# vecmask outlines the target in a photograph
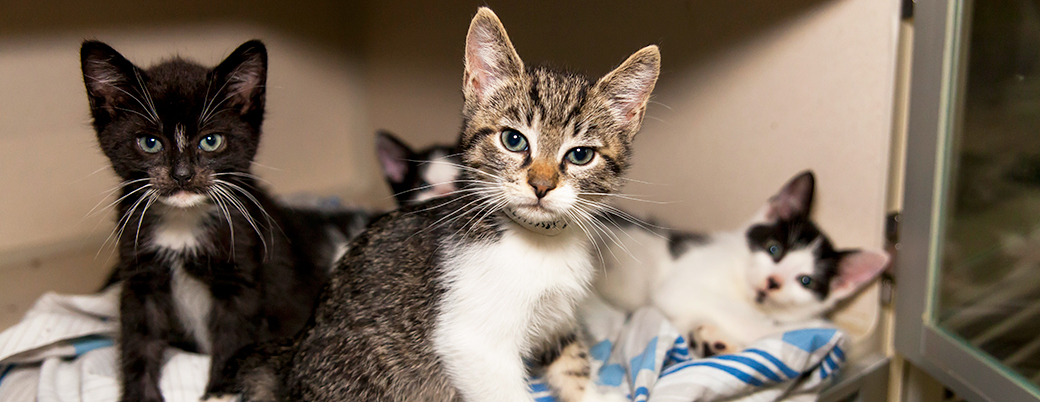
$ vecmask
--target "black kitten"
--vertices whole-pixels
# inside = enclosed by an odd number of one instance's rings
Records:
[[[414,150],[391,133],[386,131],[379,131],[377,135],[377,155],[386,180],[393,192],[398,205],[401,206],[418,203],[430,199],[449,194],[457,189],[456,179],[458,175],[461,159],[453,146],[434,145],[418,151]]]
[[[98,141],[122,182],[116,234],[120,259],[113,280],[122,280],[120,353],[124,401],[162,401],[158,385],[164,349],[171,345],[213,355],[207,391],[221,384],[219,373],[231,355],[246,344],[295,334],[309,318],[327,275],[328,262],[320,263],[323,253],[307,249],[322,229],[309,224],[310,214],[287,220],[249,171],[259,143],[264,111],[267,56],[263,43],[253,40],[242,45],[213,69],[177,57],[145,69],[138,68],[109,46],[97,41],[85,41],[81,50],[82,69]]]

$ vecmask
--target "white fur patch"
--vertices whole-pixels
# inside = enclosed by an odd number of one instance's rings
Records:
[[[426,164],[422,174],[422,178],[430,187],[418,192],[415,198],[415,202],[419,202],[449,194],[457,189],[455,182],[459,173],[459,168],[452,163],[443,152],[439,152],[431,156],[431,160]]]
[[[588,241],[584,234],[572,228],[550,238],[524,229],[509,221],[500,241],[449,250],[444,253],[448,291],[441,304],[433,339],[435,350],[442,358],[448,371],[466,400],[493,401],[531,401],[524,378],[525,369],[521,358],[531,352],[532,348],[573,325],[575,305],[586,293],[587,283],[592,273]]]
[[[183,270],[183,263],[179,260],[175,260],[171,269],[171,290],[175,308],[177,315],[188,334],[194,338],[202,353],[207,354],[211,351],[211,340],[209,330],[209,316],[213,301],[210,289],[204,284]]]
[[[207,197],[203,195],[184,191],[181,191],[173,195],[160,198],[160,201],[169,206],[179,208],[190,208],[204,204],[207,199]]]
[[[438,153],[438,155],[431,159],[425,172],[423,179],[428,183],[434,185],[451,184],[457,177],[459,170],[443,153]]]
[[[214,206],[205,204],[201,204],[186,208],[159,207],[160,222],[155,226],[150,243],[159,250],[181,252],[193,252],[199,248],[202,243],[201,237],[206,235],[204,225],[206,219],[214,213]]]

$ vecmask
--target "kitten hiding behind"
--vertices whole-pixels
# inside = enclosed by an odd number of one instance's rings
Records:
[[[825,313],[879,274],[887,264],[889,257],[884,251],[835,249],[829,239],[809,217],[814,189],[814,175],[807,170],[790,180],[748,224],[736,230],[706,234],[660,230],[629,225],[618,226],[611,237],[618,241],[600,245],[610,248],[610,254],[603,252],[604,273],[596,280],[596,291],[611,304],[628,311],[647,305],[658,307],[688,339],[692,348],[704,356],[740,351],[751,342],[767,335],[810,326],[829,325],[822,320]]]
[[[435,145],[414,152],[409,146],[390,132],[380,131],[377,135],[377,154],[385,178],[390,187],[399,206],[414,204],[451,193],[457,189],[456,182],[461,161],[453,146]]]
[[[158,385],[165,347],[172,345],[212,355],[208,392],[221,386],[221,374],[228,359],[245,344],[295,335],[309,319],[328,274],[327,251],[308,249],[315,234],[307,222],[313,215],[287,219],[249,171],[259,143],[264,111],[267,56],[265,45],[255,40],[244,43],[213,69],[177,57],[145,69],[139,68],[103,42],[85,41],[81,49],[81,66],[98,142],[121,181],[116,237],[119,259],[113,279],[121,282],[119,353],[122,379],[121,401],[162,401]]]
[[[627,169],[632,139],[638,130],[659,71],[659,53],[655,45],[644,48],[595,83],[579,75],[523,65],[497,17],[488,8],[481,8],[473,19],[466,40],[463,121],[459,144],[463,165],[457,194],[406,207],[378,219],[357,239],[330,280],[312,322],[291,344],[268,344],[241,360],[237,383],[245,401],[332,401],[355,400],[390,401],[533,401],[525,381],[525,360],[552,350],[565,353],[580,350],[574,313],[593,273],[589,233],[582,230],[602,207],[601,200],[622,186],[621,174]],[[589,382],[588,362],[579,368],[548,365],[546,377],[556,395],[567,401],[605,399]]]

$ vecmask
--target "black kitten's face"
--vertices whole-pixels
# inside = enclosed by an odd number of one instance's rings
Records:
[[[399,206],[418,203],[452,193],[457,190],[457,178],[459,174],[461,161],[452,146],[436,145],[417,151],[413,150],[401,140],[389,132],[383,131],[378,133],[376,141],[378,158],[385,177]]]
[[[131,187],[148,193],[148,198],[176,207],[188,207],[200,204],[212,198],[214,192],[233,191],[229,178],[247,173],[257,149],[262,121],[266,72],[266,51],[259,41],[245,43],[216,68],[211,69],[180,59],[169,60],[143,70],[133,65],[112,48],[100,42],[89,41],[84,43],[81,54],[83,72],[99,144],[112,163],[115,172]]]

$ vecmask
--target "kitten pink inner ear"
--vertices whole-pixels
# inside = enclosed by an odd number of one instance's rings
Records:
[[[385,134],[380,134],[377,138],[377,153],[382,169],[387,178],[396,183],[402,182],[407,174],[408,170],[408,159],[411,152],[404,144],[399,142]]]
[[[242,105],[241,113],[246,113],[253,105],[253,100],[264,81],[265,68],[261,62],[251,59],[242,64],[233,74],[230,79],[229,92],[236,100],[236,104]]]
[[[240,106],[240,113],[245,113],[262,103],[259,97],[265,92],[265,88],[267,68],[267,56],[266,49],[260,41],[254,40],[245,43],[235,50],[216,70],[223,72],[222,76],[224,81],[215,83],[218,87],[222,87],[229,104]]]
[[[81,65],[85,83],[89,94],[93,98],[98,98],[103,102],[102,106],[110,112],[114,111],[114,106],[127,96],[127,91],[133,91],[131,82],[136,82],[135,71],[131,63],[110,47],[99,42],[88,41],[84,43],[81,52]]]
[[[845,255],[841,260],[838,267],[838,274],[833,280],[832,293],[839,298],[844,298],[875,278],[887,267],[890,257],[886,252],[870,250],[856,251]]]
[[[658,47],[654,45],[650,45],[636,52],[617,68],[602,78],[597,85],[606,97],[609,106],[616,118],[624,124],[640,123],[645,113],[646,105],[657,81],[660,69],[660,53]]]
[[[814,174],[810,171],[806,171],[801,173],[786,183],[779,193],[769,199],[769,211],[766,218],[773,219],[789,219],[794,216],[800,214],[808,215],[811,211],[811,207],[814,191]]]
[[[481,7],[473,19],[466,40],[464,93],[475,95],[478,99],[486,97],[493,89],[509,78],[519,76],[523,69],[523,65],[508,37],[504,28],[496,15],[489,8]]]

